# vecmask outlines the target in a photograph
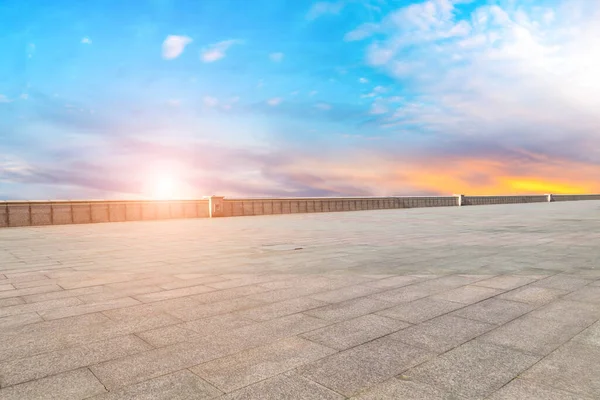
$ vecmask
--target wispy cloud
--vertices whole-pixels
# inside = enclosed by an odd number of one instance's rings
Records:
[[[0,94],[0,103],[9,103],[13,101],[9,99],[6,95]]]
[[[174,59],[180,56],[183,52],[185,47],[192,42],[191,38],[187,36],[170,35],[163,41],[162,48],[162,57],[165,59]]]
[[[282,103],[283,99],[281,98],[272,98],[267,101],[267,103],[271,106],[276,106]]]
[[[578,148],[600,164],[600,148],[597,144],[600,100],[600,79],[591,65],[600,64],[600,48],[595,44],[600,34],[600,27],[596,22],[600,17],[600,7],[584,0],[561,2],[554,10],[541,7],[504,7],[489,5],[460,9],[461,5],[449,0],[432,0],[400,8],[390,13],[379,22],[378,35],[367,44],[366,60],[373,67],[404,84],[411,100],[401,100],[395,108],[389,107],[391,112],[380,120],[391,129],[475,140],[486,138],[508,143],[516,147],[535,149],[542,152],[568,140],[570,148]]]
[[[204,62],[214,62],[223,58],[226,56],[226,53],[231,46],[242,43],[238,40],[225,40],[211,45],[202,51],[201,57]]]
[[[278,52],[274,53],[271,53],[269,56],[270,60],[274,62],[279,62],[283,61],[284,57],[284,53]]]
[[[81,39],[81,43],[84,44],[92,44],[92,40],[88,37],[84,37]]]
[[[346,4],[342,1],[330,2],[324,1],[320,1],[313,4],[309,10],[307,14],[307,20],[313,20],[325,15],[332,14],[334,15],[339,14]]]

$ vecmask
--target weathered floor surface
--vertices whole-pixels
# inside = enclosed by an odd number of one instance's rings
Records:
[[[182,220],[0,229],[0,399],[345,399],[600,399],[600,202],[585,202],[398,210],[218,219]]]

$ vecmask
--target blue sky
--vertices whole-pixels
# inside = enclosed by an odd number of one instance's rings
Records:
[[[600,3],[584,0],[413,1],[405,0],[338,1],[278,0],[212,0],[58,1],[0,0],[0,199],[91,198],[135,198],[169,194],[176,197],[195,197],[204,195],[263,196],[400,195],[407,194],[562,192],[600,191],[599,107],[600,103],[600,23]]]

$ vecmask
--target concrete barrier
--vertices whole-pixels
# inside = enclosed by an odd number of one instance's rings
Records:
[[[180,218],[199,218],[312,213],[431,207],[471,206],[493,204],[516,204],[561,201],[600,200],[600,194],[561,195],[547,194],[542,195],[492,196],[472,196],[464,195],[442,196],[312,198],[246,198],[228,199],[218,196],[213,196],[208,199],[161,201],[114,201],[110,200],[44,201],[0,201],[0,227],[39,226],[50,225],[135,221]]]
[[[533,195],[499,196],[473,196],[463,195],[462,198],[461,206],[471,205],[516,204],[544,202],[548,201],[548,195]]]

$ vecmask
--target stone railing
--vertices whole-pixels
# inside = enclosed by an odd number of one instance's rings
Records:
[[[53,225],[110,222],[118,222],[183,218],[200,218],[209,216],[209,200],[158,201],[119,201],[97,200],[31,201],[8,201],[0,202],[0,227]]]
[[[469,196],[465,195],[439,196],[373,197],[307,198],[266,198],[228,199],[217,196],[195,200],[173,200],[157,201],[133,200],[129,201],[111,200],[20,201],[0,201],[0,227],[32,226],[152,220],[164,219],[220,217],[309,213],[394,209],[424,207],[442,207],[499,204],[514,204],[561,201],[592,200],[600,200],[600,194],[570,195],[541,195],[499,196]]]

